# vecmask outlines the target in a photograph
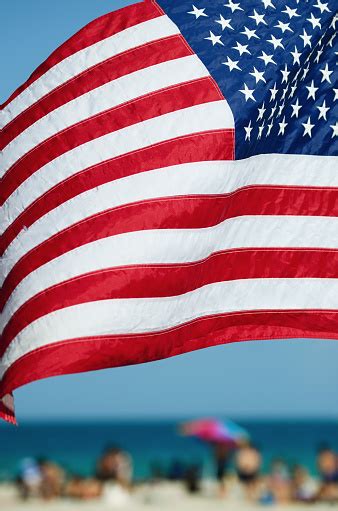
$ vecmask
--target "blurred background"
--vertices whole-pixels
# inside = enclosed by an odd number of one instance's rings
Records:
[[[0,424],[0,509],[23,509],[68,508],[74,509],[91,508],[160,509],[174,505],[178,510],[205,509],[206,505],[219,509],[228,506],[233,510],[252,505],[298,506],[312,502],[321,508],[338,501],[338,373],[337,368],[338,344],[333,341],[296,340],[255,342],[217,347],[154,363],[57,378],[34,383],[17,391],[15,395],[19,427]],[[90,20],[104,13],[127,4],[121,1],[61,0],[57,2],[13,0],[1,0],[0,56],[2,67],[0,86],[0,102],[4,101],[55,48]]]
[[[19,427],[0,424],[0,503],[7,509],[44,509],[47,502],[50,509],[107,509],[123,508],[129,510],[171,508],[173,501],[178,510],[205,509],[205,505],[213,505],[216,511],[228,505],[234,510],[259,505],[285,506],[289,507],[313,504],[321,509],[329,509],[333,503],[338,503],[338,420],[336,390],[338,383],[336,364],[338,345],[333,341],[295,340],[288,341],[253,342],[212,348],[153,363],[104,371],[48,379],[20,389],[15,393]]]

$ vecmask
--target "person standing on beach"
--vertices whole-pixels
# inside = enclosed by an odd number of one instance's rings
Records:
[[[216,468],[216,477],[219,484],[219,488],[220,496],[224,497],[226,493],[226,488],[225,479],[232,450],[226,443],[216,443],[214,447],[214,456]]]
[[[236,470],[239,481],[244,485],[247,496],[249,500],[257,500],[258,485],[261,466],[262,461],[260,452],[256,447],[248,443],[240,448],[236,456]]]

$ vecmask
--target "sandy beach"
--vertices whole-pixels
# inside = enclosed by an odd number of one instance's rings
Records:
[[[219,511],[223,510],[240,511],[251,511],[262,510],[265,506],[254,504],[239,500],[231,496],[227,498],[218,498],[210,494],[210,487],[205,489],[203,494],[196,496],[192,496],[186,493],[181,486],[173,483],[162,483],[155,486],[141,485],[129,496],[113,491],[107,493],[102,499],[89,502],[78,502],[65,499],[47,502],[33,499],[27,502],[19,501],[14,485],[0,485],[0,508],[5,511],[61,511],[65,510],[76,511],[108,511],[113,509],[128,511],[151,511],[172,510],[174,506],[175,511]],[[295,504],[268,506],[276,511],[283,510],[298,511],[309,509],[309,505]],[[317,511],[325,511],[333,509],[331,504],[314,504],[312,508]]]

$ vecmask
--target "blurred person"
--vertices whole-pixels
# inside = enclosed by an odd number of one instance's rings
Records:
[[[65,496],[76,499],[81,500],[88,500],[95,499],[101,497],[102,493],[102,483],[94,478],[84,478],[80,476],[75,475],[68,481],[65,487]]]
[[[84,478],[80,476],[76,475],[75,475],[71,477],[70,477],[65,486],[65,490],[64,493],[66,497],[74,498],[77,499],[81,499],[82,497],[82,484],[84,480]]]
[[[320,475],[323,482],[333,482],[338,483],[338,472],[337,455],[329,446],[325,445],[320,447],[318,451],[317,462],[317,467]]]
[[[130,456],[119,448],[117,447],[108,447],[98,461],[96,471],[96,478],[103,483],[108,482],[116,482],[125,488],[130,488],[132,477],[132,462]]]
[[[318,490],[318,485],[314,479],[310,475],[306,468],[300,465],[296,465],[293,469],[292,474],[291,486],[292,494],[292,498],[294,501],[305,502],[311,502],[314,500]]]
[[[261,455],[257,447],[249,443],[248,443],[240,448],[237,453],[235,463],[237,475],[239,480],[244,486],[247,498],[250,500],[258,500],[259,483],[261,464],[262,462]]]
[[[216,477],[219,484],[219,491],[221,497],[225,496],[226,492],[226,488],[225,479],[227,472],[230,458],[232,453],[232,449],[228,445],[224,443],[216,443],[214,446],[214,457],[216,468]]]
[[[19,469],[19,475],[17,479],[17,484],[19,491],[20,497],[23,499],[27,499],[31,497],[36,497],[40,496],[41,492],[42,474],[38,462],[33,458],[26,458],[21,461]]]
[[[201,488],[200,484],[201,482],[201,466],[198,462],[187,467],[185,475],[185,481],[186,487],[189,493],[195,493],[199,492]]]
[[[282,459],[276,458],[278,459],[273,460],[271,465],[270,474],[268,478],[268,485],[273,496],[275,501],[279,503],[286,503],[290,501],[292,493],[291,488],[291,483],[289,470],[287,465]]]
[[[64,485],[65,481],[65,474],[61,467],[55,463],[50,461],[46,459],[39,459],[38,462],[41,474],[41,488],[40,486],[41,497],[46,500],[48,500],[59,497],[63,494]]]
[[[171,463],[169,467],[168,474],[168,479],[172,481],[182,481],[184,478],[186,470],[185,464],[181,461],[178,459],[174,459]]]
[[[320,448],[318,452],[317,461],[317,465],[318,471],[320,475],[321,480],[321,484],[317,496],[317,500],[328,502],[338,502],[338,468],[337,455],[330,447],[325,445]]]

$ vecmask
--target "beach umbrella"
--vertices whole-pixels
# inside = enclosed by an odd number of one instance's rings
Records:
[[[230,420],[221,421],[214,419],[210,419],[202,419],[186,422],[181,425],[181,431],[183,435],[195,437],[203,441],[220,444],[225,444],[232,447],[236,447],[249,440],[249,434],[245,429]]]

